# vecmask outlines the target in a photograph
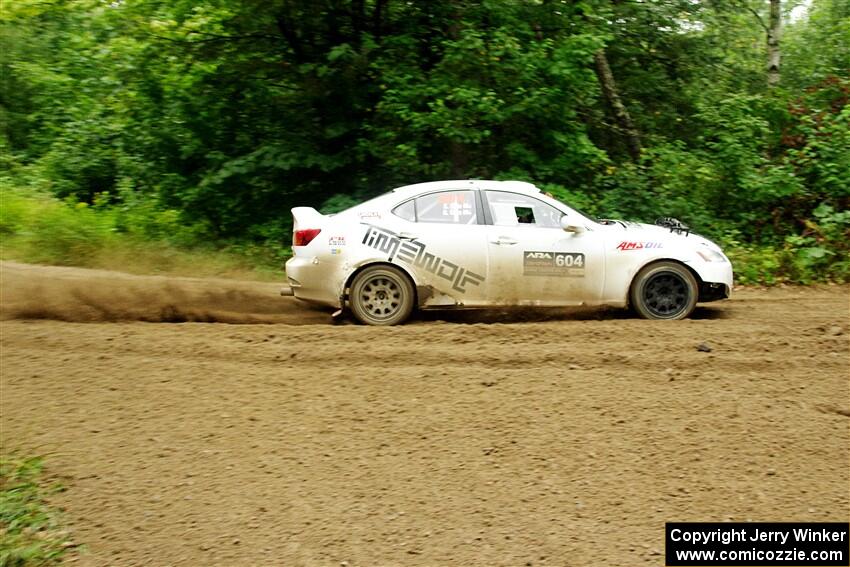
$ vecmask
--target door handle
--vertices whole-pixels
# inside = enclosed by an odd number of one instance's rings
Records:
[[[404,240],[414,240],[417,238],[414,234],[407,232],[401,232],[397,234],[397,238]]]
[[[517,244],[518,241],[508,237],[501,236],[492,241],[491,239],[491,243],[499,245],[512,245]]]

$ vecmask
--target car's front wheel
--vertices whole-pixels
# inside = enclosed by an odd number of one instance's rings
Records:
[[[394,325],[404,322],[410,315],[414,306],[414,288],[408,277],[400,270],[391,266],[379,265],[365,268],[362,272],[356,275],[350,288],[349,299],[350,308],[355,318],[362,323],[372,325]]]
[[[674,262],[656,262],[645,267],[638,273],[633,282],[630,292],[630,303],[633,309],[642,317],[648,319],[663,319],[670,320],[687,318],[695,308],[698,298],[698,285],[694,276],[686,267]]]

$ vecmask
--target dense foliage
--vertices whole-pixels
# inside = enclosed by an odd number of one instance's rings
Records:
[[[329,212],[401,184],[435,179],[477,177],[531,180],[576,206],[604,216],[650,221],[659,216],[675,216],[734,249],[743,281],[847,279],[850,212],[850,0],[812,0],[792,18],[793,1],[783,1],[782,76],[779,86],[769,87],[765,68],[768,0],[436,0],[408,2],[397,0],[15,0],[1,11],[0,90],[4,184],[64,199],[123,210],[159,211],[149,218],[177,218],[197,240],[264,242],[277,248],[288,239],[290,206],[308,204]],[[605,91],[597,65],[603,56],[631,122],[625,127]]]

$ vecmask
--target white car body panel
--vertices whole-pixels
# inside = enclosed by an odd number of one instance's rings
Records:
[[[532,184],[522,182],[465,180],[433,182],[402,187],[335,215],[322,215],[310,207],[293,208],[294,229],[320,229],[321,233],[305,246],[293,246],[293,256],[286,264],[286,273],[296,298],[339,308],[344,307],[345,294],[352,277],[363,266],[378,263],[394,264],[408,274],[416,285],[419,308],[465,308],[511,305],[561,306],[578,305],[627,306],[631,282],[641,268],[656,260],[673,260],[688,266],[704,284],[716,284],[718,298],[729,296],[732,286],[732,266],[715,243],[695,234],[679,233],[660,226],[614,221],[604,224],[589,219],[566,205],[548,197]],[[456,222],[472,215],[478,222],[495,221],[500,212],[495,205],[485,213],[485,191],[515,194],[519,200],[527,196],[555,209],[580,231],[568,232],[560,227],[527,225],[459,224],[405,220],[391,211],[412,198],[448,191],[479,191],[473,204],[465,192],[460,200],[452,198],[440,204],[440,195],[434,197],[442,208],[442,214]],[[705,260],[700,249],[715,261]]]

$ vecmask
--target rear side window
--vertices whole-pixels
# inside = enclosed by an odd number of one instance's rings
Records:
[[[461,191],[446,191],[427,194],[401,204],[391,211],[398,216],[406,220],[425,223],[462,224],[470,225],[478,223],[475,195],[474,191],[465,190]]]
[[[392,213],[406,220],[411,222],[415,222],[415,205],[413,200],[409,200],[395,207],[392,211]]]
[[[497,191],[487,191],[486,196],[494,226],[533,226],[547,228],[560,228],[560,220],[564,213],[537,199],[528,196],[512,193]]]

